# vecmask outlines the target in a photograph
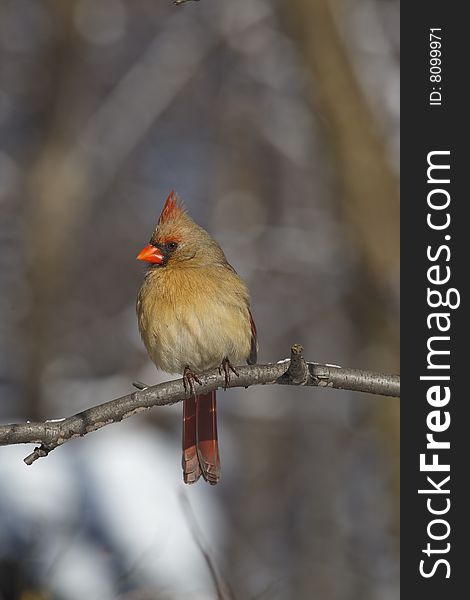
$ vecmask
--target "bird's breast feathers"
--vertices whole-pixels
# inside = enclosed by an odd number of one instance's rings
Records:
[[[149,354],[156,366],[169,373],[182,373],[186,365],[198,372],[217,367],[226,356],[234,364],[244,363],[250,354],[252,332],[250,320],[248,291],[243,281],[230,268],[218,266],[209,268],[181,269],[153,269],[149,271],[138,296],[137,309],[140,332]]]

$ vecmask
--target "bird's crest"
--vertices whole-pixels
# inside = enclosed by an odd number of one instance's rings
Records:
[[[169,220],[184,214],[184,208],[175,191],[172,190],[169,195],[167,199],[161,214],[159,218],[158,224],[162,224]]]

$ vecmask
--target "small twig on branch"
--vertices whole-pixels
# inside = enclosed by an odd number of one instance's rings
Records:
[[[0,446],[27,443],[37,443],[41,445],[23,460],[29,466],[38,459],[47,456],[49,452],[71,439],[83,436],[111,423],[115,423],[154,406],[162,406],[174,404],[188,397],[181,378],[153,386],[145,387],[125,396],[90,408],[67,418],[43,422],[0,425]],[[203,394],[225,387],[246,387],[270,384],[315,386],[349,390],[396,397],[400,396],[400,378],[396,375],[387,375],[351,369],[345,369],[332,365],[306,362],[302,355],[303,347],[295,343],[291,350],[291,358],[272,364],[260,365],[260,364],[237,367],[240,376],[231,378],[230,382],[226,384],[224,374],[217,369],[198,375],[201,383],[197,388],[198,393]]]

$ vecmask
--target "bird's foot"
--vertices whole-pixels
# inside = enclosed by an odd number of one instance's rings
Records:
[[[225,390],[226,390],[230,381],[231,377],[231,372],[233,372],[238,378],[239,374],[235,367],[230,363],[229,358],[225,357],[222,362],[219,368],[219,374],[221,375],[223,370],[225,377],[224,391]]]
[[[194,382],[197,382],[200,386],[202,383],[196,374],[191,370],[189,366],[186,366],[184,370],[183,377],[183,383],[186,394],[189,388],[191,395],[196,396]]]

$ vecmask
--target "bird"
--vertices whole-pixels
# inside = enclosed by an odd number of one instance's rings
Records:
[[[199,375],[204,371],[218,368],[225,376],[225,388],[228,384],[232,373],[238,375],[237,366],[244,363],[256,364],[258,349],[257,330],[251,313],[249,292],[245,283],[228,262],[222,249],[212,236],[192,219],[175,192],[171,190],[150,240],[136,258],[149,264],[138,295],[136,306],[139,330],[149,356],[157,368],[169,373],[181,374],[187,395],[183,402],[182,463],[184,483],[192,484],[202,478],[212,485],[219,483],[221,473],[217,429],[216,391],[197,395],[196,384],[200,383]]]

